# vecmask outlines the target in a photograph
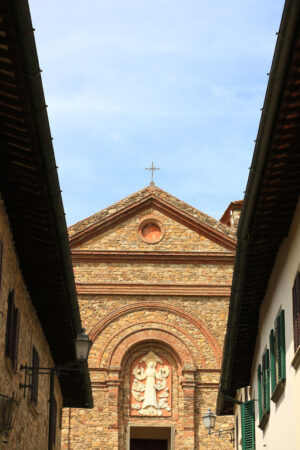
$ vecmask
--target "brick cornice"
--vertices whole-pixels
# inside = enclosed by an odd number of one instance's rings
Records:
[[[191,285],[183,284],[149,284],[127,283],[76,283],[77,295],[140,295],[163,296],[198,296],[229,297],[231,285],[203,285],[189,284]]]
[[[200,221],[194,217],[167,202],[152,195],[151,195],[143,199],[120,210],[115,213],[111,214],[98,222],[87,227],[83,230],[79,231],[70,237],[70,244],[71,248],[84,242],[103,232],[125,220],[143,211],[152,207],[156,210],[161,212],[171,218],[211,240],[224,247],[230,250],[234,250],[236,246],[236,240],[224,233]]]
[[[91,262],[100,263],[104,262],[115,263],[150,263],[159,264],[163,263],[176,264],[201,264],[230,265],[234,264],[235,252],[167,252],[161,251],[157,252],[143,251],[112,251],[90,250],[79,250],[73,249],[71,253],[73,263],[86,263]]]

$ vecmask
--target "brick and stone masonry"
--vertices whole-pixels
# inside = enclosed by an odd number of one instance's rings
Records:
[[[24,382],[24,371],[20,371],[20,365],[32,364],[32,351],[33,345],[39,354],[41,367],[53,367],[54,364],[48,344],[32,304],[21,273],[7,214],[3,202],[0,196],[0,238],[3,244],[2,266],[0,290],[0,350],[1,354],[0,363],[0,393],[9,397],[13,397],[19,402],[13,426],[9,436],[9,445],[0,444],[0,448],[13,450],[48,449],[49,409],[49,376],[39,376],[38,387],[38,398],[36,406],[31,400],[31,393],[27,389],[24,397],[24,390],[19,388],[19,384]],[[13,367],[10,358],[5,357],[6,328],[8,307],[8,295],[13,290],[14,292],[14,303],[19,312],[19,336],[17,348],[17,363],[16,368]],[[56,379],[54,392],[57,405],[58,419],[62,406],[62,394],[58,383]],[[52,448],[60,448],[60,421],[57,420],[56,442]]]
[[[227,315],[235,248],[235,230],[193,208],[155,186],[149,186],[69,228],[71,249],[82,321],[93,342],[89,362],[95,406],[93,410],[64,410],[62,437],[62,448],[75,449],[128,450],[130,441],[129,430],[133,427],[174,427],[174,446],[175,450],[222,449],[232,448],[228,438],[219,439],[216,435],[209,436],[203,425],[203,415],[208,408],[215,409]],[[156,372],[152,372],[142,360],[153,351],[157,358]],[[216,427],[223,429],[232,426],[231,418],[217,418]],[[168,384],[159,375],[164,368]],[[146,389],[152,406],[143,400],[146,396]],[[156,373],[155,383],[151,377],[151,373]]]

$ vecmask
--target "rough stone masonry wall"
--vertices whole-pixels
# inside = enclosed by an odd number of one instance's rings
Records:
[[[33,345],[38,352],[40,359],[40,366],[47,367],[54,367],[49,348],[22,277],[17,258],[7,216],[3,202],[0,197],[0,238],[3,243],[2,275],[0,289],[0,393],[10,397],[14,396],[19,402],[13,428],[10,434],[8,445],[3,445],[3,449],[22,450],[36,449],[43,450],[48,448],[48,424],[49,376],[44,375],[39,377],[38,402],[36,407],[30,400],[30,395],[27,389],[25,399],[23,395],[24,391],[19,388],[19,383],[24,383],[24,372],[20,371],[20,365],[31,365],[32,351]],[[16,372],[12,367],[10,359],[5,357],[5,347],[8,295],[11,290],[15,290],[14,300],[20,314],[20,324],[18,350],[18,363]],[[56,441],[54,448],[60,448],[59,413],[62,407],[62,398],[59,386],[56,381],[55,392],[58,411]]]
[[[83,243],[76,248],[81,250],[86,249],[118,250],[135,251],[133,250],[146,251],[194,251],[227,252],[226,248],[223,247],[181,224],[163,214],[159,211],[149,208],[142,213],[131,218],[116,225],[111,229],[105,231],[99,235]],[[153,246],[141,240],[138,233],[139,224],[149,217],[155,218],[164,225],[165,233],[164,238]]]
[[[158,423],[176,426],[175,448],[179,450],[188,449],[230,449],[230,445],[226,439],[219,440],[216,436],[208,436],[203,426],[203,415],[209,407],[214,411],[219,377],[219,363],[211,346],[199,329],[186,318],[175,312],[167,310],[168,306],[185,311],[200,320],[215,338],[220,354],[224,337],[228,298],[203,298],[191,299],[184,297],[177,297],[173,299],[152,296],[130,297],[111,297],[82,296],[80,300],[81,313],[85,320],[85,325],[90,332],[98,322],[108,317],[113,312],[132,305],[132,310],[111,320],[95,339],[89,359],[95,407],[92,411],[67,411],[65,415],[63,434],[64,448],[81,449],[93,448],[100,449],[113,449],[112,437],[115,431],[112,427],[112,413],[109,407],[109,393],[107,383],[109,379],[108,370],[111,356],[122,341],[137,332],[146,334],[151,329],[148,338],[152,336],[156,339],[158,334],[152,330],[159,330],[175,335],[183,342],[195,361],[197,369],[195,376],[195,440],[192,447],[188,445],[183,423],[183,407],[179,408],[179,403],[184,401],[181,387],[182,375],[173,380],[177,383],[173,389],[179,394],[174,395],[173,410],[178,417],[169,419],[156,418],[151,421],[144,418],[128,418],[128,409],[124,407],[128,399],[128,364],[120,378],[125,381],[119,385],[119,405],[118,410],[119,420],[118,449],[125,450],[125,432],[129,419],[131,423]],[[231,424],[231,419],[218,418],[217,427],[225,427]],[[160,354],[170,359],[168,348],[160,342]],[[157,303],[166,309],[150,309],[148,305]],[[141,352],[152,347],[148,344],[139,348]],[[140,305],[141,310],[135,311],[136,304]],[[158,346],[157,342],[151,345],[154,350]]]
[[[111,283],[112,291],[110,295],[78,295],[83,324],[93,340],[89,361],[95,407],[92,411],[78,410],[65,410],[62,434],[63,448],[74,449],[127,450],[127,426],[135,424],[175,426],[175,450],[212,450],[233,448],[228,440],[208,435],[203,425],[203,415],[209,408],[215,410],[223,343],[226,327],[229,298],[212,292],[208,295],[178,295],[175,290],[172,295],[117,295],[113,293],[114,284],[129,283],[170,285],[185,284],[187,288],[194,284],[205,284],[213,286],[231,285],[232,265],[202,264],[153,264],[140,262],[130,263],[93,263],[75,262],[74,269],[77,283],[91,284],[104,282]],[[137,236],[138,225],[146,215],[158,216],[157,212],[148,210],[83,243],[78,249],[102,250],[171,251],[199,251],[206,252],[225,251],[214,243],[161,214],[159,219],[165,228],[165,238],[155,245],[146,244]],[[134,417],[129,414],[129,385],[131,365],[138,355],[152,350],[169,361],[172,367],[173,379],[172,417]],[[217,418],[217,428],[232,426],[231,418]],[[78,223],[77,230],[82,228]]]
[[[167,264],[153,264],[149,263],[144,265],[139,263],[80,263],[74,267],[74,271],[77,282],[90,283],[97,283],[101,280],[102,283],[124,283],[131,282],[135,283],[180,284],[188,283],[196,285],[200,284],[222,285],[229,286],[232,278],[232,267],[228,265],[220,266],[215,265]]]

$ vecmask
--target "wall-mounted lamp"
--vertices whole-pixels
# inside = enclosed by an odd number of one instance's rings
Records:
[[[0,436],[4,438],[3,443],[7,443],[7,440],[9,436],[10,430],[12,429],[18,403],[17,400],[12,397],[9,397],[3,394],[0,394]]]
[[[229,435],[230,439],[230,442],[234,444],[234,428],[217,430],[213,431],[212,430],[214,429],[216,420],[216,415],[209,409],[208,409],[207,413],[203,415],[203,419],[205,428],[208,430],[208,434],[210,435],[215,434],[219,436],[217,437],[221,437],[224,435]]]
[[[54,391],[54,376],[64,372],[66,373],[72,371],[80,371],[81,369],[78,365],[78,363],[87,361],[92,342],[90,340],[84,329],[82,329],[81,333],[78,333],[76,337],[75,342],[76,360],[62,365],[51,368],[39,367],[30,367],[26,365],[24,366],[21,365],[20,369],[25,371],[25,384],[20,384],[20,388],[24,388],[24,396],[26,388],[32,389],[32,383],[27,383],[27,378],[32,379],[32,374],[43,374],[50,375],[50,388],[49,411],[49,419],[48,442],[48,449],[52,450],[53,446],[52,439],[53,417]]]
[[[85,329],[82,329],[82,332],[77,334],[75,341],[76,357],[77,361],[87,361],[92,342],[89,338],[87,334],[85,334]]]

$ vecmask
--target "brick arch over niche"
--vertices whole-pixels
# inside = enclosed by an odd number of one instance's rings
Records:
[[[124,370],[126,370],[126,367],[130,366],[133,360],[140,354],[151,351],[158,353],[162,352],[166,354],[166,358],[175,366],[178,372],[182,369],[182,362],[179,357],[176,351],[165,342],[158,341],[152,340],[146,340],[148,341],[143,341],[131,346],[128,350],[123,357],[121,367],[121,373],[124,373]]]
[[[90,339],[94,342],[100,333],[109,325],[120,317],[134,311],[142,310],[146,309],[155,310],[169,311],[174,313],[192,323],[207,340],[215,356],[217,364],[221,364],[222,352],[219,344],[214,336],[202,321],[186,311],[176,306],[162,304],[154,302],[138,302],[117,309],[110,313],[96,324],[89,334]]]
[[[152,352],[161,359],[163,360],[164,364],[169,366],[171,375],[168,379],[167,386],[170,393],[170,405],[172,410],[171,414],[163,414],[159,421],[164,420],[178,420],[179,416],[179,411],[183,404],[183,394],[180,382],[184,377],[182,373],[182,369],[178,354],[166,343],[155,341],[146,341],[133,346],[127,352],[123,359],[120,374],[120,378],[122,381],[120,385],[120,393],[119,397],[120,405],[120,410],[125,422],[131,421],[132,425],[136,421],[141,424],[141,421],[146,420],[149,424],[149,419],[152,420],[151,418],[144,418],[138,414],[135,414],[130,407],[131,387],[132,386],[133,364],[142,361],[140,361],[142,357]],[[188,374],[194,374],[194,371],[190,370]],[[183,413],[182,408],[180,412]]]
[[[111,355],[110,364],[111,367],[121,367],[125,356],[130,350],[138,344],[146,343],[152,341],[164,344],[171,348],[178,357],[180,362],[181,367],[195,368],[195,363],[193,358],[189,351],[183,342],[173,335],[163,330],[151,329],[137,331],[124,338],[114,350],[113,354]]]
[[[98,359],[98,366],[101,367],[101,366],[105,367],[105,359],[103,362],[103,355],[108,352],[108,350],[113,340],[124,333],[128,331],[128,335],[132,333],[131,329],[136,325],[131,324],[118,330],[116,333],[112,334],[99,354]],[[185,336],[199,352],[199,358],[201,361],[201,367],[204,368],[206,367],[206,362],[204,357],[201,353],[201,347],[196,340],[189,335],[187,331],[177,325],[172,324],[171,327],[175,331],[171,334],[178,332]],[[143,329],[149,328],[153,328],[153,323],[160,325],[162,327],[166,324],[155,320],[147,321],[149,320],[142,320],[144,321],[139,321],[138,325],[143,327]],[[164,331],[163,327],[158,329]],[[133,331],[139,331],[138,329]]]

